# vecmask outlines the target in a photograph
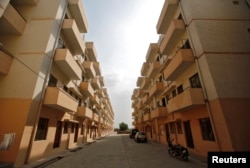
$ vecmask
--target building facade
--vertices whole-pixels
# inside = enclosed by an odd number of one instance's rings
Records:
[[[146,132],[149,139],[166,144],[170,140],[174,140],[174,143],[183,145],[187,147],[191,153],[206,157],[208,151],[250,151],[249,119],[250,115],[250,91],[249,87],[250,81],[248,76],[250,59],[250,50],[249,46],[250,42],[250,4],[249,0],[238,0],[232,1],[224,0],[220,1],[212,0],[165,0],[156,28],[159,35],[159,41],[155,43],[150,43],[146,56],[146,61],[142,64],[141,75],[137,81],[137,88],[135,88],[131,98],[133,111],[132,115],[134,119],[133,125],[139,129]]]
[[[2,0],[0,3],[0,162],[4,162],[12,164],[16,167],[29,163],[47,156],[67,150],[76,148],[85,143],[89,142],[113,132],[114,114],[102,74],[100,63],[98,62],[96,50],[93,42],[85,42],[84,35],[88,29],[88,25],[81,0],[26,0],[22,1],[16,0]]]

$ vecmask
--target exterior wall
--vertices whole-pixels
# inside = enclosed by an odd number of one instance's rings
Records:
[[[248,75],[250,58],[249,43],[250,45],[249,36],[250,19],[248,1],[240,0],[236,2],[224,0],[220,1],[212,0],[206,0],[202,1],[196,0],[168,1],[166,0],[157,25],[157,32],[161,33],[158,43],[161,53],[155,52],[154,59],[151,54],[150,60],[146,60],[142,68],[146,69],[146,64],[156,60],[162,53],[162,57],[168,58],[163,61],[160,59],[162,66],[155,77],[150,79],[153,81],[162,80],[162,73],[169,75],[170,72],[165,73],[165,69],[172,70],[169,66],[182,46],[184,42],[187,38],[194,55],[194,62],[187,68],[169,81],[168,82],[166,76],[164,80],[164,90],[161,95],[155,96],[154,100],[149,101],[139,107],[138,102],[145,97],[138,96],[136,88],[132,96],[134,110],[133,115],[135,118],[133,123],[138,129],[144,128],[150,140],[167,144],[167,133],[170,123],[176,125],[180,120],[184,132],[180,134],[176,132],[170,133],[170,139],[173,138],[175,143],[188,146],[184,122],[189,121],[193,139],[194,147],[189,147],[190,152],[202,156],[206,157],[208,151],[245,151],[249,150],[249,135],[247,134],[249,125],[247,118],[249,118],[249,98],[250,92],[249,87],[250,81]],[[203,96],[200,100],[200,105],[187,108],[178,109],[170,112],[169,104],[166,105],[167,116],[156,119],[148,119],[142,116],[151,114],[143,111],[146,108],[154,108],[156,103],[167,97],[173,96],[172,91],[177,89],[181,84],[184,90],[192,87],[189,78],[198,72],[201,83]],[[213,129],[215,140],[204,140],[201,131],[201,126],[199,122],[200,118],[209,118]],[[185,21],[185,31],[180,25],[175,27],[171,25],[173,20],[177,23],[176,19]],[[186,102],[176,101],[174,105],[179,107]],[[169,45],[164,39],[172,39]],[[140,88],[140,84],[138,88],[147,91],[148,88]],[[146,76],[143,70],[142,72],[141,76]],[[147,55],[151,50],[149,47]],[[171,67],[176,67],[172,63]]]
[[[27,12],[24,6],[18,6],[22,15],[27,21],[25,29],[21,36],[7,36],[1,35],[0,39],[5,49],[11,52],[11,54],[15,56],[14,60],[8,75],[2,78],[0,83],[1,91],[1,101],[4,105],[0,105],[1,113],[1,117],[7,122],[1,122],[1,135],[8,133],[15,133],[16,135],[11,149],[6,151],[0,151],[0,155],[1,161],[10,162],[16,161],[17,166],[26,160],[26,156],[35,119],[38,106],[41,96],[44,78],[47,72],[47,66],[51,56],[51,50],[55,41],[52,37],[55,36],[59,26],[56,20],[57,13],[60,13],[59,8],[59,1],[55,1],[51,2],[45,0],[40,2],[37,6],[30,6]],[[43,4],[47,4],[49,2],[50,4],[51,12],[47,12],[45,17],[41,13]],[[40,33],[37,33],[37,30],[44,30]],[[53,29],[56,30],[52,33],[51,33]],[[26,15],[28,12],[29,16]]]
[[[249,150],[249,144],[248,146],[249,137],[244,133],[247,129],[248,121],[244,120],[250,116],[247,112],[249,108],[247,104],[249,100],[250,91],[249,87],[250,81],[248,77],[248,64],[250,61],[250,52],[248,44],[250,43],[249,37],[250,17],[247,13],[249,13],[249,8],[246,4],[246,2],[242,0],[237,5],[230,1],[212,1],[201,3],[197,1],[187,2],[186,0],[181,2],[184,16],[188,25],[188,29],[189,33],[192,38],[192,44],[194,48],[195,55],[198,57],[198,62],[201,72],[206,92],[210,103],[212,120],[217,134],[217,139],[220,146],[220,150],[229,151]],[[197,8],[190,10],[189,5],[199,6],[202,11]],[[235,108],[236,104],[241,110]]]
[[[64,111],[58,104],[46,105],[43,100],[46,95],[45,91],[48,84],[49,74],[54,76],[58,79],[56,84],[62,91],[65,86],[69,88],[68,93],[65,90],[65,99],[70,98],[77,102],[75,95],[71,95],[72,92],[82,99],[91,109],[95,105],[90,98],[79,91],[79,86],[82,81],[74,78],[84,78],[87,82],[91,83],[92,79],[81,64],[85,61],[90,61],[97,62],[95,54],[90,52],[93,55],[86,55],[85,50],[85,43],[81,36],[87,32],[87,25],[82,6],[81,1],[53,0],[42,0],[32,4],[26,4],[26,1],[22,2],[11,2],[14,12],[19,14],[25,21],[23,31],[20,31],[18,36],[13,32],[6,30],[4,19],[5,10],[10,3],[10,1],[0,2],[0,39],[1,43],[0,50],[13,57],[12,63],[9,70],[0,75],[0,139],[1,143],[6,134],[13,133],[13,143],[8,146],[4,149],[0,148],[0,162],[13,162],[16,168],[26,163],[32,162],[38,159],[70,149],[79,147],[82,143],[86,143],[105,135],[109,134],[113,128],[114,115],[107,91],[104,87],[104,81],[95,91],[99,90],[103,92],[102,96],[98,95],[101,100],[98,108],[100,115],[95,118],[88,118],[85,116],[76,116],[77,109],[74,111]],[[72,56],[71,63],[65,61],[61,67],[54,60],[55,50],[58,46],[58,37],[63,40]],[[39,118],[42,117],[49,119],[49,123],[45,140],[35,140]],[[57,124],[58,121],[62,121],[62,124],[69,123],[68,133],[63,133],[63,127],[60,138],[59,147],[53,147],[55,139]],[[67,13],[75,27],[61,28],[66,8]],[[74,42],[65,34],[74,32],[76,34],[76,38],[80,40]],[[72,133],[69,126],[72,124],[78,124],[77,140],[75,139],[76,131],[76,127]],[[70,67],[72,71],[66,74],[61,68],[66,64],[70,69],[69,65],[78,67]],[[94,66],[93,70],[99,72],[93,77],[101,76],[99,67]],[[77,71],[77,74],[71,77],[69,74],[73,71]],[[103,121],[102,128],[100,121],[101,117]],[[81,48],[75,48],[79,44]],[[92,124],[95,119],[94,127]]]

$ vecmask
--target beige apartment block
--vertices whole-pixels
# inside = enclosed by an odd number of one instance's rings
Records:
[[[133,111],[132,115],[134,118],[133,125],[139,129],[146,132],[149,139],[166,144],[168,140],[174,140],[174,142],[188,147],[191,154],[195,154],[206,157],[208,151],[250,151],[249,121],[250,97],[250,81],[248,76],[250,59],[250,17],[249,13],[250,7],[248,0],[223,0],[219,1],[215,0],[165,0],[156,28],[159,35],[159,41],[155,43],[150,43],[146,56],[146,61],[142,64],[141,75],[137,81],[137,88],[135,88],[131,98]]]
[[[98,61],[95,47],[93,42],[85,42],[84,33],[87,33],[88,25],[81,0],[25,0],[21,1],[17,0],[2,0],[0,3],[0,163],[8,163],[16,167],[26,164],[45,157],[59,153],[66,150],[77,148],[84,144],[106,135],[113,131],[114,118],[114,114],[107,90],[105,86],[100,64]]]

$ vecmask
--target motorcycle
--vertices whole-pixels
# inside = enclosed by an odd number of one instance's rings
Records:
[[[188,149],[178,144],[177,145],[173,144],[172,143],[173,140],[169,141],[168,142],[168,148],[169,146],[168,151],[169,155],[173,157],[180,157],[184,159],[186,161],[187,161],[190,159],[188,158],[189,154]]]

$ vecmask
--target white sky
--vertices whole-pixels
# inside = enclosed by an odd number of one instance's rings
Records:
[[[100,63],[105,84],[108,90],[108,92],[115,115],[114,127],[119,128],[119,123],[123,122],[128,124],[129,128],[132,128],[132,112],[133,112],[131,96],[136,85],[137,78],[139,77],[142,64],[145,60],[147,50],[150,43],[158,42],[158,36],[156,32],[156,26],[161,10],[163,6],[164,0],[82,0],[89,27],[88,32],[85,36],[85,41],[93,41],[97,52],[97,58]]]

